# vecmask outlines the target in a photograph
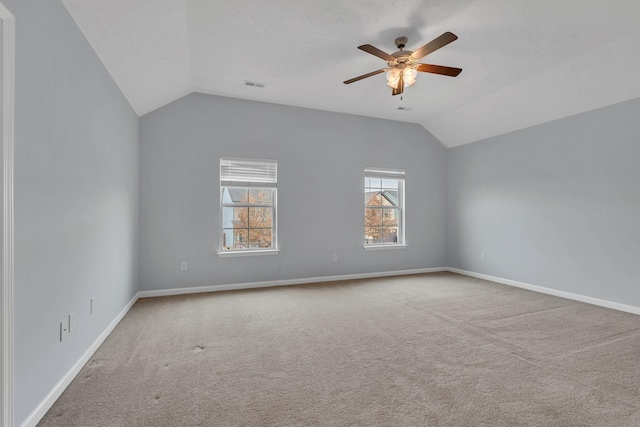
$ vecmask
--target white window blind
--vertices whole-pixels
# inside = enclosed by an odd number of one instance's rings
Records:
[[[240,186],[263,187],[277,187],[277,161],[273,160],[253,160],[233,158],[221,158],[220,163],[220,180],[222,186]]]
[[[405,176],[405,170],[392,169],[373,167],[365,167],[365,178],[380,178],[400,180],[404,180]]]

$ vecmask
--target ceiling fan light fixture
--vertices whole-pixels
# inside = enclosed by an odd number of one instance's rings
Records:
[[[400,74],[400,70],[396,68],[393,68],[386,72],[387,84],[388,85],[393,88],[397,87]]]
[[[403,75],[404,87],[407,87],[415,83],[417,74],[417,70],[407,67],[402,70],[395,68],[390,69],[386,74],[387,81],[387,85],[394,88],[398,87],[398,81],[401,73]]]
[[[342,82],[348,84],[386,72],[387,85],[393,88],[392,95],[397,95],[402,94],[405,88],[415,83],[418,72],[431,73],[454,77],[459,75],[463,69],[439,65],[416,63],[426,56],[456,40],[458,37],[454,34],[450,32],[446,32],[415,51],[405,51],[404,48],[407,41],[407,37],[401,37],[395,40],[397,46],[400,50],[392,54],[389,54],[369,44],[358,46],[359,49],[386,61],[388,67],[377,70]]]
[[[411,85],[415,83],[417,74],[417,72],[415,69],[407,67],[403,71],[404,86],[406,87]]]

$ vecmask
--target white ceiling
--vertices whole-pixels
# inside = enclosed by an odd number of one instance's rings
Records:
[[[419,123],[436,136],[445,146],[452,147],[630,99],[640,97],[640,0],[266,0],[62,0],[79,26],[137,113],[143,115],[193,91],[225,96]],[[460,39],[420,61],[463,68],[462,74],[456,78],[420,73],[416,84],[406,89],[403,99],[392,97],[384,73],[346,86],[342,81],[387,66],[383,60],[356,49],[359,44],[371,44],[389,53],[395,52],[394,38],[408,35],[407,49],[414,50],[446,31],[454,32]],[[243,80],[267,83],[264,89],[246,87]],[[409,111],[397,111],[399,105],[414,108]]]

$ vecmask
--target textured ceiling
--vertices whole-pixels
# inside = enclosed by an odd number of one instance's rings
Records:
[[[640,0],[357,0],[62,0],[138,115],[143,115],[193,91],[416,123],[420,123],[445,145],[452,147],[626,100],[640,97]],[[371,44],[389,53],[395,52],[394,38],[409,36],[407,49],[414,50],[446,31],[456,33],[460,39],[420,61],[463,68],[463,73],[456,78],[420,73],[415,84],[406,89],[403,99],[392,97],[384,73],[346,86],[342,81],[386,66],[385,62],[356,48],[360,44]],[[244,79],[267,84],[263,89],[244,86]],[[396,110],[400,105],[413,108],[410,112]]]

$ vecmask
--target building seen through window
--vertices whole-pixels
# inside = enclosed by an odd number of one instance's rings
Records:
[[[364,240],[366,245],[404,244],[403,219],[404,189],[404,171],[389,170],[378,168],[365,168],[365,219]]]

